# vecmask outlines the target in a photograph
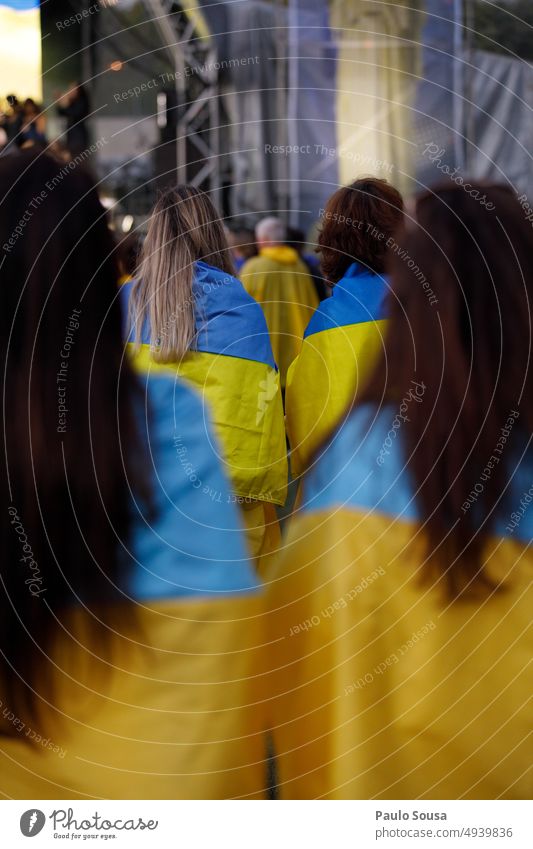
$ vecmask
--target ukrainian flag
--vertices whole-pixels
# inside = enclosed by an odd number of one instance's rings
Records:
[[[373,799],[530,798],[533,789],[530,771],[530,683],[528,671],[533,646],[531,638],[533,510],[527,511],[515,528],[509,517],[531,485],[533,456],[520,463],[509,460],[514,480],[500,520],[484,554],[487,573],[505,589],[488,596],[450,601],[438,585],[422,582],[421,521],[401,441],[392,425],[397,410],[362,407],[352,414],[304,479],[302,508],[292,522],[283,553],[267,572],[271,721],[282,798]]]
[[[300,353],[289,369],[286,390],[286,421],[291,450],[291,473],[295,476],[302,474],[315,451],[340,421],[357,391],[369,374],[381,348],[385,326],[385,303],[388,287],[386,279],[370,271],[358,263],[353,263],[344,276],[334,287],[332,297],[320,303],[306,330]]]
[[[195,347],[180,362],[170,366],[175,372],[195,386],[208,401],[215,430],[220,441],[235,497],[241,501],[254,556],[276,547],[280,539],[274,505],[283,505],[286,497],[287,477],[286,439],[279,376],[273,357],[266,323],[260,307],[245,291],[242,285],[236,278],[199,260],[195,265],[193,292],[196,327]],[[141,371],[168,370],[169,366],[154,363],[150,349],[150,330],[145,326],[140,350],[135,352],[132,332],[127,332],[136,368]],[[133,283],[127,283],[120,288],[126,316]]]
[[[265,316],[276,361],[279,367],[282,388],[285,388],[286,377],[289,366],[299,353],[304,330],[319,302],[309,269],[293,248],[282,245],[261,248],[259,255],[248,259],[240,271],[240,277],[247,292],[260,304]]]
[[[37,724],[20,721],[0,743],[0,789],[4,797],[20,799],[178,799],[261,798],[265,784],[264,717],[258,683],[262,672],[263,640],[260,631],[262,592],[246,553],[240,519],[221,466],[207,414],[199,398],[179,380],[160,374],[143,378],[144,390],[137,411],[143,448],[152,473],[151,510],[135,492],[130,503],[134,528],[130,539],[117,541],[124,559],[123,595],[135,612],[133,623],[126,626],[117,610],[111,654],[105,661],[93,639],[91,618],[77,609],[62,620],[62,629],[51,659],[43,658],[43,679],[53,681]]]

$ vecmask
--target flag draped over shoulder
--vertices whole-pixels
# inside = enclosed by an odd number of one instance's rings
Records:
[[[487,572],[495,581],[504,581],[504,591],[453,602],[441,591],[443,580],[433,586],[421,580],[425,554],[418,510],[398,431],[391,429],[396,409],[362,406],[351,415],[304,479],[302,507],[292,520],[282,555],[267,571],[270,719],[279,772],[278,781],[281,798],[381,798],[386,799],[529,798],[531,794],[528,702],[530,694],[527,671],[532,649],[530,630],[533,511],[527,512],[513,532],[509,519],[499,522],[484,554]],[[514,467],[513,489],[502,515],[509,517],[532,482],[533,458],[529,451],[527,461]],[[416,403],[416,389],[409,403]]]
[[[281,384],[284,388],[288,368],[299,352],[304,331],[318,303],[318,297],[309,270],[293,248],[281,245],[262,248],[259,255],[248,260],[239,274],[247,292],[262,306],[270,334],[274,355],[280,371]]]
[[[289,369],[286,392],[286,421],[291,450],[291,473],[299,476],[305,469],[313,453],[339,422],[371,369],[382,346],[386,323],[384,306],[388,288],[386,280],[354,262],[345,275],[334,287],[332,297],[320,303],[306,330],[300,353]]]
[[[267,327],[260,307],[246,292],[236,278],[203,262],[196,262],[193,289],[196,335],[193,349],[179,363],[160,365],[153,362],[150,347],[150,329],[144,327],[141,347],[134,355],[135,368],[142,371],[172,368],[200,390],[209,403],[215,430],[221,442],[233,490],[237,497],[282,505],[286,499],[287,465],[284,422],[278,371],[273,356]],[[127,306],[134,283],[121,286],[121,294]],[[133,334],[128,330],[127,338],[133,343]]]
[[[0,789],[5,796],[22,799],[86,798],[153,799],[260,798],[265,784],[264,700],[258,689],[262,667],[262,591],[247,555],[240,519],[219,459],[217,441],[200,398],[179,379],[160,374],[143,376],[144,397],[139,400],[137,414],[140,437],[151,475],[151,498],[148,506],[138,493],[132,493],[132,537],[118,541],[124,561],[123,593],[134,615],[125,625],[120,610],[116,612],[110,662],[101,661],[101,648],[94,640],[94,622],[81,608],[66,615],[54,655],[53,712],[43,702],[38,725],[18,727],[19,733],[3,739],[0,754]]]

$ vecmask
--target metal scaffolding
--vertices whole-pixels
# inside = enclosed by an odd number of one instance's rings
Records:
[[[145,5],[152,21],[156,27],[171,60],[177,101],[176,140],[176,160],[181,182],[200,186],[210,193],[215,203],[218,203],[220,190],[219,162],[220,148],[220,98],[216,43],[209,34],[198,35],[196,20],[183,5],[172,0],[145,0]],[[165,120],[163,108],[159,115],[159,120]]]

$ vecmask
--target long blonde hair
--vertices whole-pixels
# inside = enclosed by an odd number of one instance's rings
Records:
[[[194,345],[195,323],[193,285],[194,261],[203,260],[229,274],[235,273],[223,225],[215,208],[208,196],[193,186],[180,185],[164,192],[154,206],[142,252],[130,303],[130,318],[135,330],[135,341],[139,346],[144,323],[148,321],[150,332],[150,345],[153,359],[157,362],[168,363],[179,361]]]

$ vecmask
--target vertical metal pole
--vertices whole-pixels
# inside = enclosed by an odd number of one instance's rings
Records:
[[[177,40],[177,34],[169,20],[170,8],[161,0],[148,0],[148,6],[154,24],[161,34],[164,43],[171,58],[174,71],[174,85],[177,99],[176,122],[176,163],[180,176],[179,182],[187,182],[186,138],[182,118],[186,109],[185,102],[186,95],[185,72],[185,60],[182,47]]]
[[[81,40],[82,44],[81,65],[81,73],[82,79],[79,81],[91,91],[93,87],[92,58],[92,16],[89,11],[90,4],[90,0],[84,0],[83,7],[83,12],[84,16],[82,21]]]
[[[214,167],[209,178],[209,188],[213,202],[218,210],[221,211],[222,205],[220,171],[221,167],[220,160],[220,96],[216,80],[212,82],[212,92],[208,102],[209,144],[213,158],[213,163]],[[216,52],[214,51],[208,54],[208,61],[216,62]]]
[[[187,155],[187,145],[186,130],[182,117],[186,110],[185,62],[182,50],[175,45],[173,53],[174,57],[175,85],[177,100],[176,143],[176,181],[179,183],[188,183]]]
[[[287,99],[288,91],[287,68],[288,46],[288,33],[286,28],[284,32],[280,31],[276,54],[273,59],[275,68],[276,108],[275,106],[276,129],[275,144],[288,145],[288,108]],[[289,188],[288,171],[289,165],[287,161],[288,157],[276,157],[271,171],[275,195],[277,199],[278,208],[289,209]]]
[[[299,82],[298,53],[299,46],[298,29],[298,0],[289,0],[288,15],[289,30],[288,47],[289,52],[288,69],[288,84],[289,88],[287,102],[288,144],[295,147],[298,143],[298,86]],[[288,194],[290,201],[289,224],[296,227],[299,219],[300,199],[300,167],[299,154],[291,153],[289,157],[289,189]]]
[[[470,148],[471,144],[475,144],[475,120],[473,111],[471,107],[472,97],[472,36],[474,25],[474,8],[471,0],[467,0],[465,7],[465,23],[464,54],[465,58],[464,75],[464,87],[465,97],[464,110],[465,132],[465,168],[468,169],[470,157]]]
[[[453,116],[454,138],[454,152],[455,166],[461,169],[465,168],[464,119],[465,75],[464,70],[464,15],[463,0],[454,0],[453,66]]]

